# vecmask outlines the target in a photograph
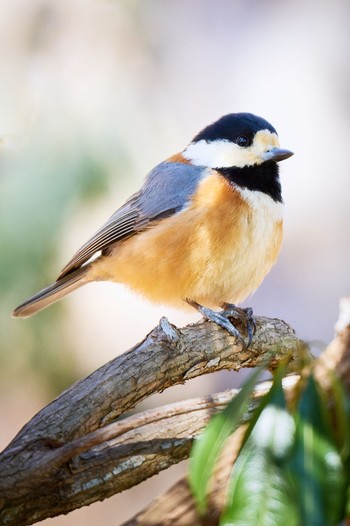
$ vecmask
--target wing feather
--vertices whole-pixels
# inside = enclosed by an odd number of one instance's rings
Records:
[[[157,166],[149,174],[139,193],[135,194],[120,208],[112,215],[109,219],[76,253],[63,269],[58,279],[60,279],[81,266],[99,251],[103,251],[117,242],[146,228],[150,222],[165,216],[170,216],[186,206],[199,182],[205,176],[205,168],[177,162],[169,162],[165,161]]]
[[[80,248],[68,263],[62,270],[59,279],[70,273],[72,271],[78,268],[92,257],[96,253],[103,250],[119,240],[134,233],[134,228],[136,221],[139,216],[139,212],[135,206],[129,210],[128,214],[123,214],[119,217],[114,214],[112,217],[114,217],[113,221],[109,220]]]

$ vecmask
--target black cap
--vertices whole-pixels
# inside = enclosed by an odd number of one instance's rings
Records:
[[[196,142],[203,140],[210,142],[217,140],[226,140],[231,142],[235,142],[239,136],[247,137],[248,141],[247,146],[251,144],[256,133],[260,130],[266,129],[273,133],[277,133],[274,127],[269,122],[262,118],[249,113],[232,113],[224,116],[219,119],[205,128],[195,136],[192,142]]]

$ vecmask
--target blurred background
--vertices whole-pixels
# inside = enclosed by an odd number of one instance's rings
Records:
[[[66,387],[138,342],[165,314],[173,323],[181,325],[195,321],[198,316],[148,304],[117,284],[95,284],[79,290],[60,303],[28,320],[10,319],[14,306],[53,281],[72,254],[140,185],[147,172],[157,163],[183,148],[200,129],[227,112],[247,111],[263,116],[277,128],[282,146],[295,151],[295,156],[280,165],[286,206],[284,245],[277,265],[248,303],[257,314],[283,318],[295,328],[299,336],[322,348],[332,337],[340,296],[349,294],[350,218],[349,204],[350,128],[349,20],[350,4],[345,0],[264,0],[144,0],[2,0],[0,15],[0,347],[0,445],[2,449],[30,417]],[[63,517],[42,522],[53,526],[119,524],[172,484],[186,469],[178,466],[130,491]],[[151,403],[159,404],[221,390],[242,382],[236,373],[221,373],[167,391]]]

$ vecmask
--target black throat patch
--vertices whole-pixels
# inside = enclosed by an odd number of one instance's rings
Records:
[[[271,197],[276,202],[283,203],[280,180],[279,177],[279,168],[276,162],[265,162],[259,165],[249,166],[241,168],[234,167],[224,168],[215,168],[216,171],[224,177],[232,184],[244,189],[245,188],[249,190],[262,192]]]

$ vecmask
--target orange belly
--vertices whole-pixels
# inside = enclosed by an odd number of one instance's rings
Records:
[[[182,212],[153,224],[149,228],[117,244],[110,255],[101,257],[95,261],[89,273],[89,279],[114,281],[125,284],[154,302],[184,307],[183,300],[189,298],[201,304],[212,307],[219,306],[223,301],[237,303],[241,302],[258,287],[277,259],[282,239],[282,218],[274,213],[273,206],[278,205],[264,195],[263,205],[254,208],[231,186],[221,176],[214,174],[203,180],[189,206]]]

